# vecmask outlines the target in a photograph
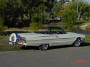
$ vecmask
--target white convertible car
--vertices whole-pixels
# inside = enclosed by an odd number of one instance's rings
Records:
[[[79,47],[81,44],[82,43],[85,41],[85,35],[77,34],[78,33],[66,32],[63,28],[59,27],[49,27],[47,31],[43,31],[28,33],[12,33],[9,37],[9,44],[14,45],[18,44],[24,46],[37,46],[40,47],[38,48],[42,50],[46,50],[49,48],[47,47],[53,46],[68,45],[72,44],[73,45],[77,47]]]

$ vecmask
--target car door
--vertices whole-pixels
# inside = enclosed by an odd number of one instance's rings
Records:
[[[47,43],[49,40],[49,45],[52,46],[57,46],[59,41],[58,40],[56,31],[50,31],[50,34],[48,34],[48,39]]]
[[[48,34],[44,34],[39,36],[38,41],[39,39],[41,43],[45,43],[50,45],[48,46],[54,46],[58,45],[58,41],[57,43],[58,40],[56,32],[52,31],[51,30]]]
[[[60,33],[56,35],[57,39],[57,41],[55,41],[59,44],[57,45],[69,45],[73,43],[75,41],[75,37],[73,35],[66,33]]]
[[[42,33],[38,34],[37,33],[37,37],[32,38],[38,42],[38,43],[42,43],[43,45],[43,43],[48,44],[55,42],[56,38],[56,35],[52,34],[52,32],[49,33],[48,31],[46,34],[40,34]]]

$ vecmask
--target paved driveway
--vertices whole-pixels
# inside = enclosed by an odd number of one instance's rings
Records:
[[[0,52],[0,67],[89,67],[90,65],[90,47],[88,44],[87,46],[77,47],[73,47],[69,46],[69,47],[66,46],[54,49],[51,49],[47,51],[33,50],[26,50],[20,51],[4,52]]]

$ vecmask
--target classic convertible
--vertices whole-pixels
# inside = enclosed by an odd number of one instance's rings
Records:
[[[77,47],[79,47],[81,44],[82,43],[85,41],[85,35],[83,35],[71,32],[66,32],[63,28],[59,27],[48,27],[48,30],[44,31],[35,32],[29,33],[12,33],[9,38],[9,44],[14,45],[18,44],[24,46],[38,46],[40,50],[46,50],[49,48],[47,47],[53,46],[68,45],[72,44],[73,45]]]

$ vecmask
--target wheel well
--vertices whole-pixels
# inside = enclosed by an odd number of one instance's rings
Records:
[[[79,39],[81,40],[81,37],[77,37],[76,40]]]
[[[81,37],[77,37],[75,41],[74,42],[78,39],[82,40],[81,39]],[[74,43],[73,42],[73,44],[74,44]]]
[[[75,46],[74,43],[79,39],[81,42],[81,37],[77,37],[73,44],[73,46]]]
[[[41,44],[39,47],[40,50],[47,50],[48,49],[49,45],[50,44]],[[44,48],[43,49],[43,45],[45,47],[45,45],[47,45],[47,48]]]

